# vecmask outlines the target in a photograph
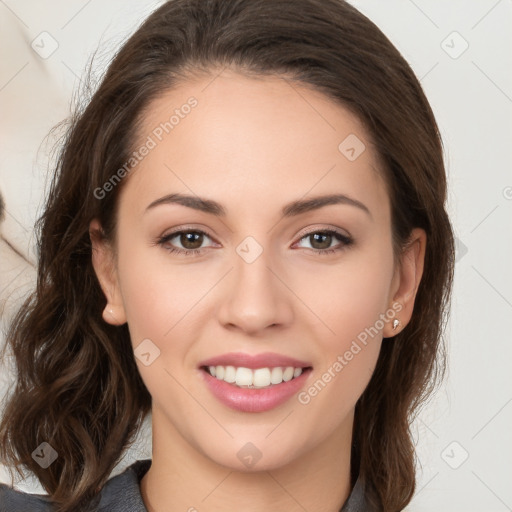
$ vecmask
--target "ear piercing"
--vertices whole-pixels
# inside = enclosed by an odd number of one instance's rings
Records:
[[[396,330],[400,324],[400,321],[398,319],[394,319],[393,322],[392,326],[393,330]]]
[[[114,325],[121,325],[121,320],[123,317],[123,311],[120,312],[116,307],[111,307],[106,305],[103,311],[102,315],[105,322],[110,323]]]

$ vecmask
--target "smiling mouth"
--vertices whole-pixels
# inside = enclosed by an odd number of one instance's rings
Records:
[[[312,367],[299,367],[287,366],[265,367],[252,369],[244,367],[226,366],[218,365],[216,366],[202,366],[201,369],[216,379],[227,383],[239,388],[256,389],[263,389],[277,386],[295,379],[307,371],[311,371]]]

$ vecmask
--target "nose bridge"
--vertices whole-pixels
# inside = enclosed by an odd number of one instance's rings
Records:
[[[255,237],[247,236],[236,248],[233,257],[234,268],[231,276],[230,283],[220,309],[220,321],[225,325],[234,325],[247,332],[254,332],[275,324],[283,324],[291,321],[292,313],[289,297],[284,286],[274,275],[275,270],[271,270],[273,260],[271,250],[258,242]]]

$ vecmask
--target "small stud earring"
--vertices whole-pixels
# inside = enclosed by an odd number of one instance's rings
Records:
[[[393,322],[392,326],[393,330],[396,330],[400,324],[400,321],[398,319],[394,319]]]

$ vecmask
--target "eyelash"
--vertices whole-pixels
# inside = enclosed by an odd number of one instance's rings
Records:
[[[177,248],[164,245],[177,236],[183,234],[193,233],[205,235],[209,238],[214,239],[209,234],[202,230],[190,229],[186,229],[173,232],[157,239],[156,243],[164,247],[170,254],[180,254],[184,256],[198,256],[202,253],[203,249],[181,249]],[[299,239],[299,242],[308,237],[314,234],[333,235],[342,243],[334,248],[322,249],[309,249],[316,254],[324,256],[330,254],[344,250],[353,244],[354,240],[350,237],[335,230],[328,229],[322,230],[317,229],[306,233]]]

